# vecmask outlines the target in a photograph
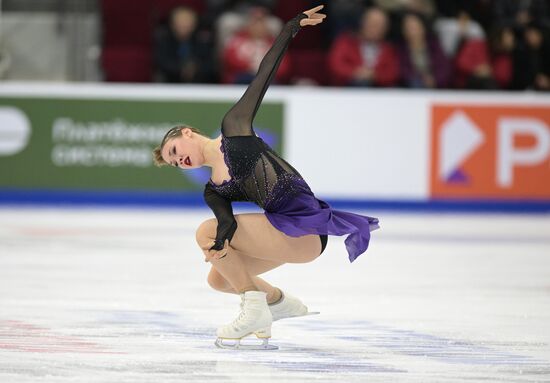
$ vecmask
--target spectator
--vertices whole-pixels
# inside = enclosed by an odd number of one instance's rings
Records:
[[[369,86],[395,86],[399,78],[399,66],[397,54],[392,44],[384,40],[388,26],[387,14],[379,8],[369,8],[363,13],[359,32],[355,34],[349,33],[344,33],[336,39],[329,53],[329,66],[334,85]]]
[[[259,67],[261,61],[273,43],[275,38],[270,31],[267,11],[263,8],[254,8],[249,11],[247,24],[245,29],[233,36],[228,43],[223,52],[223,82],[228,83],[247,84],[253,79]],[[285,56],[282,60],[278,71],[275,76],[275,81],[280,82],[288,77],[290,68],[288,56]]]
[[[493,13],[496,23],[502,27],[521,29],[525,28],[528,24],[534,22],[544,27],[549,27],[550,19],[550,5],[548,4],[548,0],[499,0],[493,2]]]
[[[429,19],[433,17],[435,13],[435,6],[433,0],[374,0],[377,6],[381,8],[387,12],[395,12],[399,13],[404,12],[414,12],[420,14],[426,18]]]
[[[374,5],[372,0],[332,0],[327,3],[327,14],[328,16],[326,20],[328,28],[329,40],[332,41],[339,35],[344,32],[357,29],[360,22],[362,11],[366,8]]]
[[[249,22],[251,13],[258,12],[258,10],[268,10],[264,7],[254,7],[250,6],[246,7],[243,3],[241,6],[223,13],[217,19],[215,23],[217,48],[216,48],[217,52],[223,52],[229,42],[237,33],[246,28]],[[280,19],[266,12],[266,17],[265,21],[272,36],[278,35],[282,28],[283,24]]]
[[[427,20],[432,20],[435,14],[435,6],[433,0],[374,0],[374,5],[385,11],[389,15],[390,23],[390,27],[387,36],[388,40],[397,42],[402,38],[401,27],[402,15],[409,13],[415,13]]]
[[[550,90],[550,48],[549,43],[544,37],[542,28],[535,24],[529,24],[524,31],[524,40],[523,44],[519,44],[514,55],[514,72],[513,87],[516,89],[523,89]]]
[[[432,36],[427,36],[425,25],[419,16],[411,13],[406,15],[403,19],[402,24],[402,31],[404,40],[400,47],[401,77],[405,86],[412,88],[441,88],[447,86],[449,74],[449,64],[436,38]]]
[[[276,4],[277,0],[206,0],[208,9],[207,16],[209,20],[209,25],[213,26],[216,30],[217,49],[222,50],[225,46],[229,38],[237,31],[244,27],[247,21],[248,12],[252,9],[260,7],[268,10],[272,12]],[[276,18],[272,18],[276,20],[270,20],[270,27],[274,35],[278,34],[282,26],[281,22]]]
[[[513,54],[515,47],[515,37],[513,31],[509,28],[501,28],[497,27],[491,37],[491,51],[492,73],[497,85],[501,89],[509,89],[511,85],[513,70]]]
[[[437,19],[434,26],[445,53],[448,57],[454,57],[462,43],[463,42],[469,40],[481,40],[485,39],[485,34],[480,24],[471,18],[469,13],[462,9],[458,14],[458,17],[442,18]]]
[[[455,58],[455,85],[457,88],[476,89],[495,89],[496,85],[494,81],[487,44],[484,39],[470,39],[463,43]]]
[[[493,22],[493,2],[496,0],[435,0],[436,6],[436,11],[440,18],[449,19],[456,19],[461,13],[465,13],[476,20],[483,28],[485,31]]]
[[[248,11],[252,7],[262,7],[273,11],[276,4],[276,0],[206,0],[207,6],[210,12],[218,16],[223,13],[230,11],[242,12],[243,13]]]
[[[160,82],[183,83],[211,82],[215,80],[214,69],[212,64],[211,49],[208,38],[197,32],[197,14],[189,8],[180,6],[174,9],[170,14],[169,25],[159,27],[155,37],[155,54],[156,76]]]

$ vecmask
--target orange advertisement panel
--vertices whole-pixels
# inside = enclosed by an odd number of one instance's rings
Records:
[[[494,199],[550,199],[550,107],[537,107],[485,105],[438,104],[432,106],[431,153],[431,169],[430,184],[431,196],[435,198]]]

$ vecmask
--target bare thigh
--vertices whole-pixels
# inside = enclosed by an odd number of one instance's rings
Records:
[[[230,244],[231,248],[238,253],[244,256],[265,261],[272,262],[279,265],[285,263],[302,263],[309,262],[317,258],[321,251],[321,243],[318,235],[312,234],[296,237],[289,236],[275,228],[269,221],[264,213],[247,213],[234,215],[237,222],[237,228]]]
[[[250,276],[257,276],[275,268],[285,263],[302,263],[314,260],[319,254],[322,249],[318,235],[309,235],[298,237],[290,237],[274,228],[263,213],[236,214],[237,228],[231,241],[229,257],[233,253],[240,257]],[[197,231],[197,241],[202,248],[216,237],[217,220],[213,218],[202,223]]]

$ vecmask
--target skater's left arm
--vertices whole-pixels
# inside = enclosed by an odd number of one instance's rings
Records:
[[[263,99],[268,87],[278,68],[291,40],[299,30],[301,26],[320,24],[327,15],[316,13],[324,7],[321,5],[301,13],[286,23],[281,32],[274,42],[272,46],[262,60],[257,73],[255,77],[241,98],[229,111],[224,117],[222,123],[222,133],[226,136],[234,136],[243,135],[248,136],[253,135],[252,126],[252,122]]]

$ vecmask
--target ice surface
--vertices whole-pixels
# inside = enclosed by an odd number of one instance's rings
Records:
[[[229,351],[215,348],[215,327],[233,319],[238,310],[239,297],[212,291],[205,282],[209,267],[194,242],[194,231],[200,222],[212,215],[206,210],[139,210],[1,208],[0,213],[0,383],[11,382],[459,382],[550,382],[550,217],[513,215],[400,215],[381,212],[365,212],[380,218],[382,229],[373,233],[370,249],[351,265],[347,259],[342,237],[330,236],[326,252],[312,264],[286,265],[265,275],[267,280],[301,298],[313,310],[321,310],[321,315],[278,321],[273,326],[273,343],[281,348],[277,351]]]

